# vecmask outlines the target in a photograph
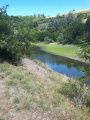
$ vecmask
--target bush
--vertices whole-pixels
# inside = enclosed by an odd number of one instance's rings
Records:
[[[22,28],[21,30],[13,30],[12,23],[11,25],[12,21],[9,16],[8,16],[6,12],[7,10],[7,4],[5,7],[1,8],[0,9],[0,58],[7,59],[12,61],[16,63],[20,58],[20,57],[24,56],[28,54],[29,56],[28,49],[29,47],[30,49],[29,35],[28,30]]]
[[[13,100],[13,102],[18,104],[20,102],[18,97],[15,96]]]
[[[53,40],[47,37],[46,38],[45,36],[44,41],[46,44],[54,42],[53,41]]]
[[[14,86],[18,83],[16,82],[18,81],[10,79],[6,81],[6,85],[9,86]]]
[[[62,33],[59,33],[59,35],[57,39],[57,43],[58,42],[62,44],[64,39],[64,37]]]
[[[84,81],[81,81],[77,80],[79,81],[75,80],[69,80],[68,82],[62,83],[62,85],[60,89],[59,90],[60,93],[66,95],[67,96],[72,100],[74,100],[75,104],[79,106],[80,108],[84,107],[82,106],[85,105],[90,108],[90,87],[87,82],[85,83],[86,82],[82,83]]]

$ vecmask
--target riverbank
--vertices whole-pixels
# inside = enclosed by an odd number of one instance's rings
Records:
[[[41,63],[35,60],[31,60],[26,58],[21,60],[21,65],[23,66],[15,66],[8,63],[4,63],[0,64],[0,119],[5,120],[30,120],[89,120],[89,116],[83,111],[74,106],[74,104],[66,97],[60,93],[58,91],[62,85],[62,82],[64,82],[68,80],[69,78],[64,75],[60,75],[60,74],[53,71],[44,64]]]
[[[85,63],[86,63],[90,64],[90,62],[89,61],[85,61],[84,59],[79,58],[77,54],[78,54],[80,49],[79,48],[79,47],[72,45],[59,45],[56,43],[48,44],[40,43],[36,43],[38,44],[34,44],[39,47],[40,47],[41,50],[48,53],[60,56],[69,58],[70,59],[78,61]]]

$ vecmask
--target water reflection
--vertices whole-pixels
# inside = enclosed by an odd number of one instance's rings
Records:
[[[37,49],[34,48],[31,53],[33,57],[41,62],[45,63],[46,64],[52,69],[57,72],[62,73],[60,74],[65,74],[70,77],[83,77],[87,75],[81,70],[83,69],[87,69],[88,67],[88,65],[84,63],[77,61],[69,59],[68,58],[55,55],[44,52],[39,49],[41,48],[35,48]]]

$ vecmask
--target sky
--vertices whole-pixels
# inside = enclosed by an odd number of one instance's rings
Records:
[[[39,14],[44,13],[45,15],[46,16],[51,16],[59,14],[57,13],[61,14],[66,13],[73,10],[73,9],[78,10],[86,9],[90,8],[90,0],[0,0],[0,9],[2,6],[6,6],[4,5],[9,4],[9,7],[7,11],[8,15],[19,16],[29,16],[34,14],[34,13],[38,14],[41,13]]]

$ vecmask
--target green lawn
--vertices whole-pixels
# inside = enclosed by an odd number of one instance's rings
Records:
[[[77,46],[71,45],[57,45],[56,43],[54,44],[46,44],[42,43],[38,43],[34,45],[43,46],[45,51],[58,54],[69,56],[73,57],[77,57],[77,52],[78,54],[79,48]]]

